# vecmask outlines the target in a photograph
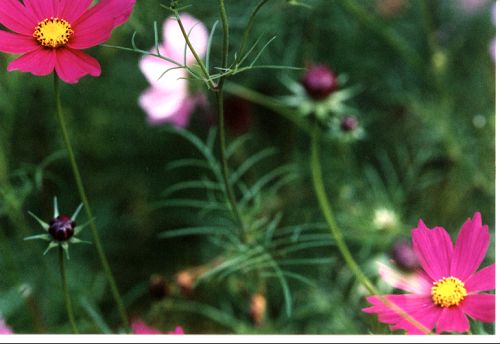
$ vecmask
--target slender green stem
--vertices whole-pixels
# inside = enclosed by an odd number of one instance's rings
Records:
[[[311,158],[310,162],[313,181],[316,196],[323,214],[331,232],[333,237],[336,242],[340,252],[350,269],[358,281],[371,293],[376,295],[385,305],[389,307],[395,312],[424,333],[428,334],[432,333],[428,329],[398,306],[383,296],[365,275],[353,257],[344,239],[342,232],[338,226],[334,217],[331,205],[330,205],[323,180],[320,159],[320,133],[318,124],[316,124],[313,131],[313,135],[311,143]]]
[[[277,101],[276,99],[253,90],[239,84],[227,81],[225,85],[225,91],[230,94],[240,97],[270,110],[282,116],[286,119],[290,121],[309,135],[312,136],[312,126],[306,121],[301,118],[299,113]]]
[[[205,77],[209,87],[214,93],[216,97],[218,117],[219,147],[226,195],[229,200],[231,209],[239,225],[242,239],[244,238],[244,224],[237,205],[235,194],[229,179],[229,170],[227,160],[224,115],[224,96],[223,89],[226,76],[223,74],[219,79],[217,84],[214,84],[205,65],[194,48],[184,27],[177,11],[173,10],[177,21],[187,45],[200,67]],[[223,26],[223,40],[222,63],[222,70],[226,69],[228,64],[229,46],[229,32],[228,21],[224,3],[224,0],[219,0],[220,14]]]
[[[215,93],[216,93],[218,117],[219,144],[220,156],[222,166],[225,189],[233,214],[237,221],[240,229],[240,233],[242,240],[245,240],[245,230],[243,220],[238,208],[234,191],[229,179],[229,174],[228,161],[226,151],[226,147],[224,111],[224,95],[223,91],[225,79],[225,75],[219,79]],[[229,29],[227,16],[225,8],[224,0],[219,0],[220,15],[223,28],[223,39],[222,62],[222,67],[223,69],[227,68],[229,51]]]
[[[211,89],[214,89],[216,86],[213,82],[210,77],[210,75],[205,65],[200,57],[194,48],[189,38],[189,36],[185,29],[183,24],[177,11],[174,11],[174,14],[183,35],[186,43],[197,62],[206,80],[205,81]]]
[[[237,65],[243,56],[243,53],[247,45],[248,39],[251,31],[253,27],[254,22],[259,11],[269,0],[261,0],[252,13],[250,17],[245,30],[243,34],[237,56],[238,61]]]
[[[223,36],[222,59],[222,67],[224,71],[228,65],[229,49],[229,27],[227,14],[226,12],[224,0],[219,0],[219,4],[220,14],[223,30]],[[225,77],[221,77],[219,80],[218,87],[219,91],[222,92],[223,82],[224,84]]]
[[[69,292],[67,281],[67,276],[65,266],[65,261],[63,248],[60,246],[58,251],[59,253],[59,259],[61,279],[62,283],[66,309],[69,320],[74,334],[78,334],[79,332],[76,323],[72,304]]]
[[[244,224],[238,208],[235,196],[234,191],[229,181],[229,171],[227,159],[226,148],[225,135],[224,112],[224,97],[222,92],[218,92],[216,95],[217,100],[218,116],[219,145],[220,157],[222,165],[224,183],[227,196],[229,200],[232,212],[238,223],[241,233],[241,238],[244,239],[245,235]]]
[[[57,75],[54,73],[54,88],[56,100],[56,105],[57,109],[56,113],[65,145],[67,150],[68,156],[80,196],[83,203],[85,211],[90,223],[90,226],[96,248],[101,264],[110,286],[113,297],[117,305],[120,316],[124,327],[128,330],[129,324],[126,310],[118,289],[102,244],[95,224],[94,218],[87,196],[78,166],[75,157],[69,136],[65,121],[64,114],[62,109],[59,84]]]

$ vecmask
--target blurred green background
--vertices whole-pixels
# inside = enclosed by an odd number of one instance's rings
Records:
[[[376,260],[387,260],[395,240],[408,237],[420,218],[429,226],[443,226],[455,236],[464,221],[478,211],[494,233],[495,63],[488,50],[496,31],[491,19],[492,0],[473,10],[461,8],[462,1],[271,0],[258,15],[251,38],[278,36],[262,55],[259,63],[302,67],[316,63],[328,64],[336,73],[347,75],[349,86],[360,86],[362,92],[349,102],[357,109],[365,134],[364,139],[350,142],[324,141],[322,161],[330,197],[352,252],[365,271],[376,280]],[[79,84],[62,86],[62,99],[73,142],[103,242],[131,317],[139,317],[166,331],[180,324],[187,333],[237,333],[348,334],[389,333],[385,325],[377,324],[375,317],[363,313],[365,291],[357,284],[333,245],[301,251],[301,257],[329,258],[331,263],[293,268],[294,272],[312,282],[290,281],[293,308],[291,316],[286,315],[281,288],[271,279],[267,288],[267,317],[261,326],[254,326],[249,312],[250,298],[255,289],[248,274],[235,274],[226,279],[205,281],[187,296],[174,281],[177,272],[208,263],[222,252],[203,235],[164,240],[157,235],[170,229],[188,227],[199,214],[194,209],[155,207],[164,189],[178,182],[202,178],[206,172],[201,169],[166,170],[167,163],[198,154],[188,142],[160,127],[149,126],[136,100],[149,85],[138,68],[139,55],[111,48],[97,47],[88,51],[101,62],[103,72],[100,78],[85,77]],[[39,233],[39,226],[27,214],[28,210],[50,220],[54,195],[58,197],[62,211],[70,213],[80,203],[54,115],[55,106],[51,78],[6,72],[6,65],[14,56],[0,54],[0,312],[17,333],[68,333],[70,329],[66,320],[55,252],[42,257],[45,243],[22,241],[24,237]],[[312,188],[309,173],[309,136],[275,112],[241,99],[235,100],[228,86],[228,100],[238,103],[226,113],[232,122],[243,125],[250,138],[230,163],[234,169],[256,152],[267,147],[276,147],[280,154],[253,166],[248,182],[281,165],[293,163],[298,178],[263,203],[270,213],[282,212],[281,226],[323,222]],[[117,331],[119,321],[93,246],[74,246],[69,264],[70,286],[80,329],[88,333]],[[159,5],[169,1],[139,0],[130,21],[116,30],[108,44],[128,46],[135,31],[137,45],[146,50],[154,45],[153,22],[162,23],[170,14]],[[233,77],[231,81],[271,97],[290,95],[282,80],[300,80],[303,71],[255,70]],[[237,48],[248,17],[258,1],[227,0],[232,52]],[[211,27],[219,17],[216,0],[190,0],[187,11]],[[189,129],[204,140],[215,118],[214,100],[209,94],[210,106],[194,113]],[[160,274],[170,286],[170,294],[159,300],[149,293],[151,274]],[[212,47],[214,63],[220,62],[221,33],[217,29]],[[473,324],[473,333],[493,333],[492,325]],[[242,132],[230,126],[230,142]],[[495,261],[492,241],[486,263]],[[190,195],[203,201],[205,193],[195,192]],[[381,213],[390,215],[387,221],[376,220]],[[82,238],[90,240],[90,232],[84,231]],[[327,228],[318,231],[327,237]]]

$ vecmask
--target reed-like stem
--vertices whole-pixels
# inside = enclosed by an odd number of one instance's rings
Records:
[[[69,291],[67,280],[67,275],[65,267],[65,261],[63,248],[60,245],[58,251],[61,279],[63,290],[67,314],[72,328],[73,334],[78,334],[79,332],[76,323],[72,304]]]
[[[244,224],[237,205],[234,189],[229,180],[229,170],[226,151],[226,139],[224,113],[224,95],[223,90],[226,75],[222,75],[218,80],[217,84],[214,84],[205,65],[199,55],[194,48],[191,42],[178,13],[174,11],[178,24],[186,42],[187,48],[190,50],[198,64],[209,87],[214,93],[216,98],[218,118],[219,149],[226,195],[229,201],[231,210],[239,226],[241,238],[244,239],[245,235]],[[220,13],[223,29],[222,70],[226,69],[228,64],[229,50],[229,31],[228,20],[225,8],[224,0],[219,0],[219,5]]]
[[[56,74],[54,74],[54,89],[56,101],[56,112],[58,123],[59,123],[65,146],[67,151],[69,160],[81,200],[83,202],[85,211],[88,218],[95,246],[103,269],[108,282],[110,286],[113,297],[117,305],[123,326],[127,329],[129,329],[129,323],[125,307],[121,297],[113,275],[96,227],[93,214],[91,209],[75,156],[71,143],[65,120],[64,114],[62,108],[60,93],[59,80]]]
[[[226,193],[234,216],[238,223],[241,239],[245,241],[245,232],[244,223],[237,204],[235,194],[232,186],[229,180],[229,172],[228,161],[226,151],[226,143],[224,111],[224,95],[223,91],[225,79],[223,75],[218,81],[216,92],[218,119],[219,143],[220,156]],[[219,4],[220,14],[223,30],[222,66],[223,70],[227,68],[229,52],[229,31],[228,20],[224,0],[219,0]]]
[[[342,256],[350,269],[356,278],[370,293],[374,294],[387,306],[411,324],[426,334],[430,334],[431,331],[398,306],[384,297],[365,275],[353,257],[344,239],[342,232],[336,222],[332,208],[328,199],[323,179],[320,158],[320,129],[317,123],[315,125],[311,142],[310,163],[315,193],[323,215],[327,223],[333,237]]]

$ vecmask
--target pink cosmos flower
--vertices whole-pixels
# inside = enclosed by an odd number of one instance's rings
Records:
[[[394,287],[406,291],[412,294],[386,295],[385,297],[410,315],[430,331],[435,327],[437,332],[467,332],[469,328],[468,316],[476,320],[484,322],[495,322],[495,295],[480,293],[495,290],[495,263],[476,272],[484,258],[488,249],[489,241],[488,226],[483,225],[480,213],[476,213],[471,221],[469,217],[462,227],[454,247],[447,230],[439,226],[429,230],[421,219],[417,228],[412,230],[413,246],[422,266],[421,270],[410,281],[403,276],[389,271],[383,266],[382,277]],[[373,306],[362,310],[366,313],[376,313],[380,322],[392,325],[391,330],[405,330],[410,334],[421,334],[421,331],[383,303],[379,297],[371,296],[367,299]]]
[[[191,95],[189,90],[188,73],[184,68],[170,69],[177,67],[175,64],[153,56],[144,56],[139,64],[141,70],[151,85],[140,97],[139,103],[148,116],[148,121],[152,124],[158,124],[169,123],[181,127],[187,126],[190,115],[196,106],[205,102],[204,96],[199,94]],[[175,19],[171,18],[166,20],[163,27],[163,42],[159,47],[160,54],[181,64],[185,61],[186,65],[193,65],[196,61],[189,48],[186,49],[186,43],[178,24]],[[200,21],[187,14],[181,14],[180,17],[191,42],[195,50],[200,57],[204,57],[208,44],[208,30]]]
[[[487,0],[457,0],[455,5],[465,13],[468,14],[472,14],[482,9],[489,1]]]
[[[128,20],[136,0],[102,0],[92,7],[92,0],[24,0],[22,4],[19,0],[2,0],[0,8],[0,24],[4,25],[9,31],[0,30],[0,51],[13,54],[24,54],[8,65],[8,71],[16,71],[29,72],[38,76],[48,75],[55,70],[58,76],[66,83],[77,83],[82,76],[89,75],[97,77],[101,75],[101,67],[97,60],[81,51],[100,44],[108,40],[113,29]]]
[[[5,321],[1,318],[0,319],[0,335],[4,335],[13,334],[13,331],[6,325]]]
[[[185,334],[183,328],[179,326],[176,327],[175,330],[164,333],[157,329],[149,326],[141,320],[134,320],[131,326],[133,334],[144,335],[153,335],[164,334],[181,335]]]

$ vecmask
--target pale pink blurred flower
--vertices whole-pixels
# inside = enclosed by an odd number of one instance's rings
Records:
[[[177,68],[175,64],[153,56],[144,56],[139,64],[141,70],[151,85],[140,97],[139,104],[147,114],[149,123],[154,124],[170,123],[176,126],[183,127],[187,126],[191,114],[196,106],[204,103],[205,97],[201,94],[191,94],[189,89],[188,72],[183,68]],[[165,21],[163,28],[163,42],[159,47],[160,54],[182,64],[185,58],[186,65],[193,65],[196,61],[189,48],[186,49],[186,43],[178,24],[175,19],[170,18]],[[195,50],[201,58],[205,55],[208,43],[208,30],[200,21],[188,14],[181,14],[180,18]]]
[[[148,326],[146,323],[139,319],[137,319],[133,321],[131,326],[133,335],[134,334],[141,335],[151,335],[166,334],[181,335],[185,334],[184,331],[182,327],[178,326],[172,331],[166,332],[162,332],[159,330],[153,327]]]
[[[489,0],[455,0],[457,8],[468,14],[473,14],[478,11],[482,9],[485,5],[489,3]]]
[[[4,320],[0,317],[0,335],[4,335],[13,334],[13,332],[7,325]]]

